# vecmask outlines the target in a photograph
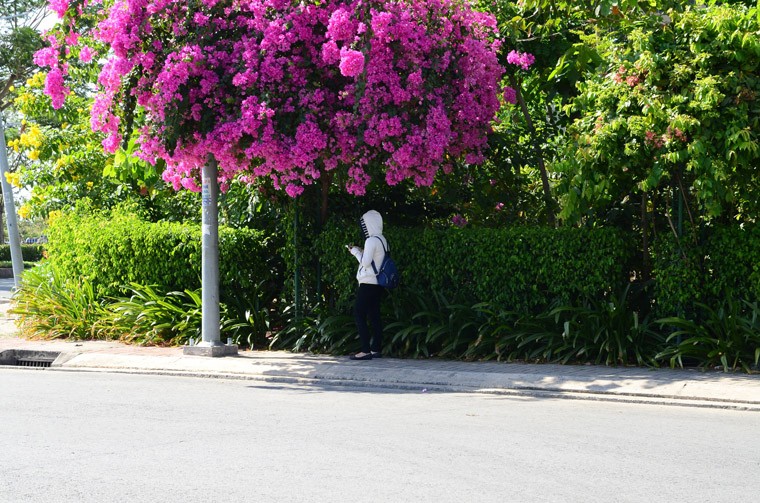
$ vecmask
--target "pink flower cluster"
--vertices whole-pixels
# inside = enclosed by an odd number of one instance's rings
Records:
[[[686,143],[688,141],[688,137],[686,133],[679,128],[675,127],[668,126],[665,135],[666,139],[671,140],[676,140],[682,143]]]
[[[100,90],[92,110],[92,128],[106,133],[105,149],[116,150],[124,133],[120,115],[125,97],[132,97],[144,110],[137,155],[150,162],[166,160],[165,179],[176,187],[198,190],[198,171],[211,154],[218,160],[222,185],[239,176],[252,182],[266,176],[294,198],[326,172],[338,169],[348,175],[347,191],[363,195],[372,179],[382,175],[390,185],[409,179],[420,185],[430,185],[440,169],[447,171],[453,161],[482,162],[491,121],[499,107],[499,84],[504,70],[496,59],[500,46],[495,18],[472,10],[469,3],[458,0],[327,0],[320,2],[295,2],[288,0],[115,0],[103,5],[103,15],[90,35],[111,47],[110,56],[99,77]],[[38,64],[60,69],[62,78],[66,68],[54,58],[62,52],[40,53]],[[70,0],[75,13],[89,0]],[[521,66],[532,64],[532,55],[522,55]],[[51,84],[51,93],[62,91]]]
[[[614,82],[619,83],[624,83],[632,88],[642,83],[643,79],[645,75],[637,74],[633,73],[629,75],[627,75],[628,70],[622,64],[612,76]]]
[[[682,143],[688,142],[688,135],[679,128],[670,126],[668,126],[666,130],[665,134],[659,135],[651,131],[645,131],[645,144],[655,148],[660,148],[666,145],[666,143],[676,141]]]
[[[362,73],[364,66],[364,55],[359,51],[343,48],[340,51],[340,62],[339,67],[342,75],[348,77],[356,77]]]
[[[468,223],[467,219],[463,216],[460,214],[458,214],[453,216],[451,220],[452,224],[456,226],[461,228],[466,226]]]
[[[86,46],[82,46],[79,54],[79,58],[83,63],[87,63],[92,60],[96,53],[90,47]]]
[[[53,109],[60,109],[63,105],[70,91],[70,89],[64,85],[64,76],[62,70],[57,67],[53,67],[48,73],[45,83],[44,92],[51,97]]]
[[[69,5],[69,0],[49,0],[49,5],[50,9],[54,11],[59,18],[63,18],[65,13],[68,9]]]
[[[645,143],[650,146],[654,148],[660,148],[664,145],[664,141],[661,136],[651,131],[646,131],[645,136]]]
[[[51,45],[41,49],[34,54],[33,60],[36,65],[44,67],[51,67],[46,77],[44,91],[51,99],[52,105],[54,109],[60,109],[63,105],[70,91],[65,85],[65,77],[68,67],[66,63],[59,62],[59,54],[61,50],[61,46],[54,36],[48,36],[47,40]]]
[[[504,89],[503,94],[504,101],[511,104],[516,104],[517,102],[517,97],[516,90],[510,86],[506,86]]]
[[[533,54],[520,52],[513,50],[508,53],[507,59],[507,63],[518,66],[524,70],[528,70],[532,66],[535,61],[535,58]]]

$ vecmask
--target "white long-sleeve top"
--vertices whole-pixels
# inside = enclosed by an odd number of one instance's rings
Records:
[[[359,262],[359,266],[356,277],[360,284],[377,284],[376,273],[372,266],[373,261],[378,272],[382,264],[385,254],[384,246],[388,250],[388,245],[387,241],[383,235],[383,223],[381,215],[376,210],[370,210],[362,215],[359,222],[364,236],[366,238],[363,249],[355,246],[350,249],[351,253],[356,257]]]
[[[359,267],[356,276],[358,282],[365,284],[377,284],[377,280],[375,271],[372,266],[373,260],[378,272],[385,256],[383,245],[387,248],[388,244],[384,236],[380,235],[377,236],[371,236],[365,241],[363,249],[355,246],[350,250],[359,263]]]

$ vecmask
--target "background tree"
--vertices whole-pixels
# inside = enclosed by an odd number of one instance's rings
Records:
[[[566,221],[594,223],[606,220],[615,213],[622,213],[628,226],[638,224],[646,240],[647,229],[679,235],[676,208],[683,204],[682,219],[697,224],[719,221],[754,221],[760,209],[756,195],[760,184],[757,168],[760,156],[757,131],[760,126],[760,79],[756,77],[760,60],[760,42],[754,34],[759,29],[757,11],[740,6],[692,7],[683,12],[670,11],[667,16],[656,15],[641,19],[621,38],[611,39],[594,34],[589,42],[598,45],[606,58],[598,73],[579,85],[580,94],[568,112],[579,115],[570,129],[563,162],[556,164],[563,174],[561,189],[563,209],[562,216]]]
[[[0,0],[0,121],[2,121],[12,103],[12,90],[25,80],[34,71],[33,54],[41,47],[43,43],[37,30],[44,17],[45,0]],[[3,222],[4,210],[4,200],[0,199],[0,243],[4,243],[5,226]],[[6,152],[1,152],[7,158],[14,158]],[[11,131],[5,134],[12,137],[15,132]],[[9,161],[9,167],[14,168]]]
[[[38,30],[39,26],[45,15],[45,0],[0,0],[0,112],[4,111],[12,105],[12,95],[11,88],[20,86],[36,69],[33,60],[33,54],[44,45]]]
[[[52,211],[73,209],[79,200],[88,198],[93,208],[108,209],[127,200],[133,201],[148,220],[198,220],[197,197],[193,194],[177,195],[161,181],[156,168],[133,156],[134,143],[111,154],[104,151],[102,145],[104,135],[91,129],[90,112],[93,102],[92,91],[97,73],[80,69],[71,80],[72,90],[63,106],[57,110],[51,108],[51,99],[43,93],[46,74],[40,71],[28,79],[23,88],[16,90],[15,109],[22,122],[22,126],[17,137],[8,143],[18,161],[14,183],[28,191],[29,196],[18,212],[25,218],[46,218]]]
[[[497,221],[512,220],[544,222],[553,222],[555,213],[559,210],[556,191],[557,174],[552,172],[552,165],[561,158],[563,148],[562,133],[572,119],[561,112],[577,95],[576,84],[584,80],[587,72],[596,68],[602,61],[595,45],[588,42],[584,35],[599,32],[611,37],[623,32],[625,26],[639,17],[670,8],[682,8],[683,1],[566,1],[527,0],[519,2],[496,2],[481,0],[478,5],[496,16],[505,49],[499,55],[507,70],[504,86],[508,89],[495,131],[489,141],[491,147],[487,163],[489,175],[476,192],[490,194],[487,209],[502,208]],[[520,53],[535,56],[535,62],[528,71],[521,67]]]

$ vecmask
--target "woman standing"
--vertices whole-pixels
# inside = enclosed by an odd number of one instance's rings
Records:
[[[361,351],[349,357],[354,360],[369,360],[382,357],[382,323],[380,313],[380,305],[384,288],[378,284],[376,274],[385,256],[388,245],[387,241],[382,234],[383,228],[382,216],[376,210],[370,210],[361,217],[360,223],[365,239],[364,248],[351,245],[346,246],[359,262],[359,267],[357,272],[358,288],[354,312],[358,332],[361,346]],[[368,319],[372,329],[371,336],[367,323]]]

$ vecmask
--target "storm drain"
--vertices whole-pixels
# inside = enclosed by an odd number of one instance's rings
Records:
[[[59,352],[23,350],[7,350],[0,352],[0,365],[11,366],[35,368],[49,368],[60,354]]]
[[[52,366],[52,361],[48,360],[28,359],[18,359],[15,366],[28,367],[36,367],[43,368]]]

